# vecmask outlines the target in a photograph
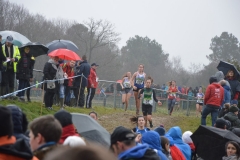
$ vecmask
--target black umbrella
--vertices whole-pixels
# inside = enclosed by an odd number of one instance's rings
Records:
[[[45,45],[49,48],[48,53],[49,53],[57,49],[68,49],[73,51],[77,53],[79,50],[77,46],[71,41],[67,40],[55,40]]]
[[[192,135],[191,137],[196,148],[196,153],[197,153],[199,157],[203,158],[205,160],[221,160],[224,155],[226,154],[225,147],[226,142],[231,141],[229,140],[235,141],[240,144],[240,138],[230,131],[208,126],[205,126],[201,125]]]
[[[35,57],[41,56],[42,55],[46,55],[49,49],[44,45],[38,42],[30,42],[28,43],[23,45],[19,48],[20,52],[23,52],[25,47],[29,47],[30,49],[30,53]]]
[[[218,70],[223,72],[224,75],[227,75],[228,71],[231,70],[235,73],[234,74],[235,78],[239,78],[240,74],[239,72],[233,64],[223,61],[220,61],[220,62],[217,67]]]

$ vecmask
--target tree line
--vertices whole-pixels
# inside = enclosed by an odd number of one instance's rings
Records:
[[[212,37],[209,48],[213,52],[205,57],[209,60],[209,65],[197,64],[192,63],[188,69],[184,68],[180,57],[169,58],[169,53],[165,53],[160,43],[147,37],[142,37],[137,35],[128,39],[125,46],[120,49],[117,45],[120,39],[120,33],[117,32],[115,27],[111,22],[102,20],[96,20],[92,18],[85,20],[80,23],[76,21],[71,21],[64,19],[49,19],[39,14],[32,14],[24,6],[12,3],[7,0],[0,0],[0,26],[1,30],[11,30],[16,31],[26,36],[33,42],[39,42],[45,44],[57,39],[66,39],[74,42],[79,48],[79,53],[80,57],[86,54],[89,63],[95,62],[99,64],[98,73],[100,79],[103,79],[115,81],[122,78],[123,74],[128,71],[133,72],[137,70],[139,64],[144,64],[145,72],[154,79],[154,84],[159,84],[161,85],[171,80],[176,80],[177,84],[195,87],[196,86],[207,86],[209,77],[217,71],[216,67],[220,60],[228,61],[238,65],[240,58],[240,45],[238,40],[234,35],[227,32],[224,32],[219,36]],[[36,58],[35,69],[43,69],[43,62],[48,60],[47,54]]]

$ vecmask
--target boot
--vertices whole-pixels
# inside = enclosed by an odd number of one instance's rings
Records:
[[[64,98],[59,98],[60,108],[64,108],[64,105],[63,107],[64,103]]]
[[[5,95],[6,93],[6,86],[1,86],[1,96]]]
[[[71,98],[70,101],[70,106],[73,107],[74,107],[76,102],[75,99],[76,98]]]

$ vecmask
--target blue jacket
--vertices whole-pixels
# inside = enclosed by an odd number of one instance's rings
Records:
[[[87,80],[90,73],[90,70],[91,68],[88,62],[86,60],[82,62],[81,61],[80,66],[77,66],[76,69],[75,75],[79,75],[83,74],[84,77],[82,77],[82,81],[81,85],[82,87],[86,87],[87,85]],[[80,87],[81,77],[82,76],[75,78],[73,85],[75,87]]]
[[[222,104],[223,105],[226,103],[230,103],[231,99],[231,94],[230,87],[226,85],[223,86],[224,90],[224,100]]]
[[[173,141],[174,145],[178,147],[184,155],[187,160],[191,160],[191,150],[190,146],[182,141],[182,133],[181,129],[177,126],[171,128],[170,129],[167,134],[168,135],[172,137],[173,139]]]
[[[161,141],[159,134],[155,131],[148,131],[150,132],[145,132],[142,136],[142,143],[144,144],[148,144],[149,146],[149,148],[154,149],[156,149],[159,156],[161,160],[168,160],[168,159],[164,153],[162,152]]]

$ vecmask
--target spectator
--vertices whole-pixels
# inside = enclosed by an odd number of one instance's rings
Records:
[[[182,138],[183,142],[189,145],[191,149],[191,159],[195,159],[196,157],[195,146],[190,136],[193,134],[191,131],[187,131],[183,133]]]
[[[0,88],[1,86],[2,78],[3,64],[4,61],[6,61],[6,57],[4,56],[2,47],[2,43],[1,42],[0,56]],[[2,40],[2,35],[0,35],[0,43]],[[2,95],[1,92],[1,88],[0,89],[0,95]]]
[[[28,88],[26,92],[26,94],[28,102],[31,102],[30,95],[31,88]],[[34,69],[35,59],[32,55],[31,60],[32,71]],[[29,80],[26,87],[30,87],[30,83],[33,82],[33,78]],[[37,86],[36,85],[36,87],[37,87]]]
[[[72,121],[72,115],[68,112],[64,110],[60,110],[54,114],[54,116],[60,123],[62,127],[62,134],[59,142],[60,144],[64,143],[65,139],[69,137],[70,136],[78,136],[79,138],[79,134],[76,133],[75,128]]]
[[[5,93],[10,93],[14,92],[14,88],[15,74],[17,70],[17,63],[20,58],[20,55],[19,50],[17,46],[13,45],[13,37],[11,36],[7,36],[5,44],[2,47],[3,53],[6,58],[7,58],[7,61],[4,62],[3,65],[5,69],[4,70],[2,73],[2,95],[7,94]]]
[[[111,148],[112,150],[118,158],[120,160],[129,160],[133,159],[138,160],[136,159],[153,160],[160,160],[159,156],[157,155],[155,151],[149,148],[148,145],[138,145],[136,146],[135,138],[135,134],[132,133],[132,131],[121,126],[118,126],[113,132],[111,136]]]
[[[84,146],[86,145],[85,141],[80,137],[76,136],[68,136],[65,140],[63,144],[63,145],[67,145],[71,147]]]
[[[89,113],[89,116],[96,120],[98,120],[98,116],[96,112],[93,111]]]
[[[157,153],[161,160],[167,160],[167,159],[166,155],[162,152],[161,140],[159,134],[157,132],[153,131],[149,131],[142,135],[142,144],[146,144],[150,146],[148,147],[155,150],[157,150]]]
[[[86,108],[92,108],[92,100],[95,94],[96,90],[96,89],[98,86],[98,78],[96,72],[96,70],[99,65],[95,64],[97,63],[92,63],[91,66],[90,73],[88,78],[88,82],[87,89],[88,92],[86,100]]]
[[[227,125],[226,121],[222,118],[218,118],[220,119],[217,119],[214,126],[217,128],[219,128],[225,130],[227,129]]]
[[[156,131],[159,135],[160,136],[164,136],[166,131],[164,128],[165,127],[158,127],[153,130]]]
[[[210,85],[207,87],[206,92],[204,98],[204,105],[206,105],[202,113],[201,122],[202,125],[206,125],[206,118],[209,113],[211,113],[212,119],[212,125],[213,127],[215,123],[218,115],[218,110],[219,110],[222,103],[224,99],[224,90],[221,86],[221,85],[217,83],[217,78],[213,76],[209,78]]]
[[[231,122],[231,128],[240,128],[240,119],[238,119],[238,115],[239,109],[235,106],[231,106],[229,110],[229,114],[228,112],[225,116],[224,114],[224,119],[225,119]]]
[[[182,139],[182,133],[181,129],[177,126],[175,127],[169,128],[171,129],[167,132],[167,136],[168,134],[171,138],[172,137],[174,144],[175,145],[176,145],[184,155],[186,159],[187,160],[191,160],[191,150],[190,146],[183,142]]]
[[[221,105],[221,108],[219,112],[219,118],[223,117],[226,113],[228,113],[230,105],[231,97],[231,91],[229,86],[227,85],[226,84],[227,81],[223,80],[222,80],[219,82],[220,84],[224,89],[224,99]]]
[[[161,140],[162,151],[166,156],[168,159],[168,160],[172,160],[172,157],[170,151],[170,143],[168,139],[166,137],[162,136],[161,137],[160,136]]]
[[[30,124],[29,126],[30,132],[29,134],[30,138],[30,143],[31,149],[36,157],[40,160],[43,160],[47,153],[52,151],[53,149],[57,147],[57,143],[58,143],[61,137],[62,132],[62,128],[61,125],[57,119],[56,119],[51,115],[46,115],[48,116],[43,116],[33,120]]]
[[[2,106],[0,106],[0,159],[3,160],[23,160],[30,159],[37,160],[37,158],[35,157],[33,157],[33,155],[30,150],[29,145],[23,140],[25,139],[19,139],[17,142],[16,139],[13,135],[13,127],[11,111],[6,107]]]
[[[91,145],[92,146],[88,146],[74,147],[73,148],[67,147],[60,147],[47,155],[45,160],[117,160],[117,158],[108,150],[103,147],[99,146],[95,146]]]
[[[24,89],[28,86],[30,86],[29,82],[32,82],[33,80],[33,65],[35,61],[34,57],[32,56],[30,52],[30,48],[29,47],[25,47],[23,52],[20,52],[20,59],[18,61],[17,66],[16,79],[20,80],[19,81],[18,90],[20,90]],[[17,96],[19,97],[19,100],[24,102],[25,100],[24,98],[25,94],[25,90],[18,92]]]
[[[86,55],[85,54],[82,58],[83,61],[76,67],[76,70],[75,75],[77,75],[78,76],[83,74],[83,76],[77,77],[75,79],[73,86],[77,88],[74,88],[74,95],[77,103],[77,107],[84,107],[85,97],[85,93],[84,95],[85,88],[87,85],[87,80],[90,73],[90,66],[87,61]]]
[[[240,156],[240,147],[238,143],[234,141],[230,141],[226,143],[225,148],[226,152],[226,156],[223,157],[222,160],[238,160]]]
[[[58,60],[60,59],[57,57],[52,57],[54,58],[50,58],[48,62],[46,62],[46,63],[43,70],[44,78],[44,80],[53,80],[57,78],[56,76],[59,65]],[[52,110],[53,101],[54,95],[58,87],[58,83],[53,81],[53,82],[50,81],[44,84],[44,90],[46,91],[44,97],[45,103],[45,107],[48,109]]]
[[[26,135],[25,137],[25,132],[27,131],[28,123],[26,115],[24,114],[20,108],[14,105],[8,105],[7,108],[11,111],[13,126],[13,135],[17,138],[15,139],[19,139],[21,138],[25,140],[28,145],[29,143],[29,139]]]

